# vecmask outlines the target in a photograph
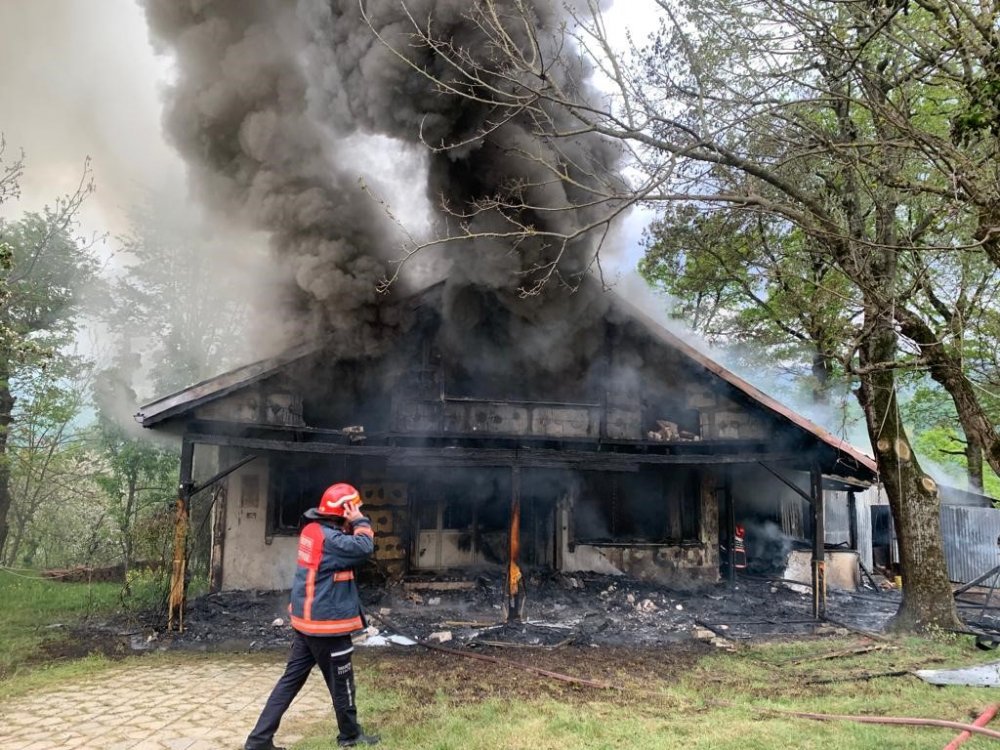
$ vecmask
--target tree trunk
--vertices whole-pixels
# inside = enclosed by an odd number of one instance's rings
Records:
[[[984,487],[984,477],[983,448],[978,436],[972,435],[966,435],[966,447],[965,452],[967,463],[968,487],[971,492],[983,493]]]
[[[982,485],[982,461],[983,457],[996,473],[1000,474],[1000,437],[993,422],[985,412],[971,382],[961,370],[960,364],[950,361],[939,345],[934,347],[922,347],[922,351],[933,350],[935,360],[930,369],[931,377],[949,393],[955,405],[958,417],[970,449],[975,446],[978,456],[980,488]],[[971,460],[969,466],[971,479],[973,464]]]
[[[12,412],[15,401],[14,396],[10,393],[9,382],[10,374],[6,362],[0,368],[0,554],[4,550],[6,543],[9,529],[8,518],[12,500],[10,489],[10,471],[9,458],[7,454],[7,446],[9,431],[12,420]]]
[[[881,480],[887,494],[897,534],[903,575],[903,601],[893,621],[894,628],[907,631],[956,628],[960,626],[947,573],[940,527],[940,502],[935,482],[921,471],[909,441],[898,410],[894,371],[888,367],[896,358],[896,334],[891,312],[883,312],[868,301],[864,316],[872,331],[860,348],[860,359],[863,373],[859,395],[872,444],[875,449]]]
[[[21,543],[23,539],[27,524],[30,518],[27,514],[19,517],[19,513],[14,513],[16,518],[13,535],[11,536],[9,531],[10,527],[8,523],[8,530],[7,549],[3,559],[7,565],[12,566],[16,565]]]
[[[829,401],[830,375],[830,358],[822,352],[818,350],[813,353],[811,367],[811,371],[814,381],[812,391],[812,399],[814,404],[825,404]],[[813,341],[818,341],[823,340],[819,337],[814,337]]]
[[[996,474],[1000,474],[1000,436],[993,421],[983,408],[974,386],[965,374],[959,354],[953,353],[941,343],[941,337],[934,331],[917,315],[900,305],[895,312],[902,333],[919,345],[921,354],[930,361],[929,375],[951,396],[962,428],[970,447],[975,443],[978,447],[978,457],[976,462],[981,466],[983,457]],[[969,465],[971,480],[973,464],[970,460]],[[980,488],[982,483],[980,467]]]
[[[127,497],[125,513],[126,525],[122,530],[123,535],[122,544],[124,573],[124,578],[127,583],[133,559],[134,541],[133,535],[136,523],[136,497],[137,477],[129,477],[129,485],[127,491]]]

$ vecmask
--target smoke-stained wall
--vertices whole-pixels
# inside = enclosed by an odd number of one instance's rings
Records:
[[[224,518],[214,518],[213,522],[226,524],[222,548],[221,588],[227,590],[255,589],[264,590],[278,590],[290,588],[293,574],[297,538],[293,536],[273,535],[268,528],[268,515],[270,500],[269,464],[263,460],[256,460],[230,474],[226,479],[226,512]],[[238,452],[227,450],[220,455],[220,462],[230,465],[239,458]],[[213,569],[217,564],[218,560],[213,560]]]
[[[718,542],[719,510],[718,489],[721,479],[709,469],[693,470],[694,486],[686,490],[694,493],[693,500],[697,514],[697,524],[691,538],[670,542],[662,540],[658,543],[622,540],[612,544],[593,544],[580,537],[580,527],[592,533],[603,520],[604,514],[594,514],[594,507],[581,503],[580,482],[570,488],[559,509],[559,569],[567,572],[590,571],[616,575],[625,574],[642,579],[653,580],[680,588],[695,587],[716,582],[719,578],[719,546]],[[641,501],[667,515],[679,501],[679,497],[673,498],[673,502],[664,502],[663,495],[653,492],[645,495]],[[614,501],[608,497],[601,497],[606,504]],[[670,472],[664,472],[664,478],[669,481]]]

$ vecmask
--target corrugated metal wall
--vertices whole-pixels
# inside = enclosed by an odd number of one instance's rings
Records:
[[[1000,509],[943,505],[941,512],[942,535],[946,560],[950,579],[957,583],[968,583],[1000,563]],[[872,531],[870,506],[887,504],[884,493],[875,488],[857,494],[858,548],[862,561],[870,570],[872,565]]]
[[[868,571],[873,571],[872,534],[871,513],[870,508],[873,503],[878,504],[878,490],[872,488],[856,494],[857,542],[857,546],[861,561]]]
[[[1000,510],[990,508],[968,507],[946,505],[942,507],[941,519],[945,553],[950,577],[953,582],[966,583],[973,580],[1000,563],[1000,548],[997,543],[1000,536]]]

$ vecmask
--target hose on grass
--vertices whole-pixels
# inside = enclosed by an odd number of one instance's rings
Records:
[[[973,724],[974,726],[983,727],[992,720],[1000,709],[1000,704],[994,704],[988,708],[976,718]],[[969,739],[973,735],[967,731],[963,731],[945,746],[944,750],[956,750]]]
[[[913,726],[922,726],[953,729],[958,731],[973,733],[996,740],[1000,740],[1000,732],[972,724],[944,720],[913,717],[886,717],[831,714],[824,714],[745,706],[750,710],[812,720],[831,721],[852,721],[858,723]]]

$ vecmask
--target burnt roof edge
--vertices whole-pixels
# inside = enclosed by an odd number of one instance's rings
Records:
[[[868,469],[877,479],[878,469],[875,460],[845,440],[838,437],[779,402],[677,336],[619,295],[611,292],[614,304],[631,318],[643,324],[646,329],[664,343],[678,350],[692,361],[714,374],[775,414],[813,435],[827,445],[848,456],[861,466]]]
[[[141,405],[134,417],[140,425],[147,428],[250,385],[272,376],[284,367],[322,349],[323,343],[299,344],[273,357],[250,363],[207,379],[183,389]]]

